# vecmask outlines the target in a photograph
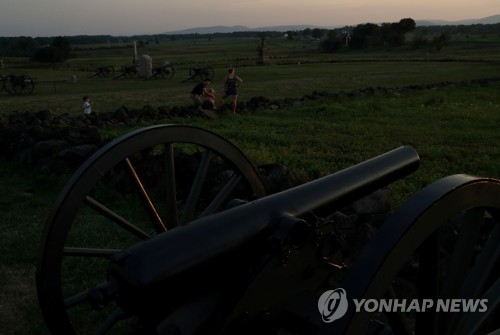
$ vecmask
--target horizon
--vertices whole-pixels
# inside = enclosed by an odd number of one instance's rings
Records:
[[[375,4],[369,1],[355,0],[348,2],[336,0],[311,0],[304,5],[300,0],[241,0],[229,3],[218,0],[208,0],[201,6],[193,0],[172,0],[168,3],[157,0],[145,0],[138,4],[130,0],[109,0],[105,2],[94,0],[88,0],[83,6],[70,0],[41,0],[37,2],[26,0],[2,0],[2,11],[0,11],[0,36],[7,37],[29,36],[36,37],[90,35],[101,35],[124,36],[162,34],[197,28],[223,26],[227,27],[242,26],[250,29],[281,26],[315,26],[324,27],[353,26],[365,23],[397,22],[404,18],[411,18],[416,21],[446,21],[450,22],[480,19],[500,14],[500,2],[493,0],[480,0],[473,2],[462,0],[445,0],[438,2],[425,0],[418,3],[387,0],[380,0]]]

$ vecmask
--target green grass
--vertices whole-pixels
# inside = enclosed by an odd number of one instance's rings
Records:
[[[315,91],[339,92],[368,87],[399,87],[416,84],[425,84],[446,81],[459,81],[493,77],[500,73],[500,62],[372,62],[361,62],[310,63],[289,65],[251,66],[237,68],[237,73],[244,81],[240,90],[239,101],[246,101],[255,96],[265,96],[271,99],[290,97],[300,97]],[[40,82],[35,88],[34,94],[29,96],[8,96],[5,91],[0,93],[0,115],[10,114],[15,111],[38,111],[44,109],[50,109],[59,114],[67,112],[73,114],[81,113],[82,95],[92,95],[93,110],[100,112],[112,112],[124,105],[130,108],[141,108],[146,104],[154,107],[167,106],[185,106],[191,104],[189,93],[196,82],[180,83],[188,77],[189,69],[178,70],[173,80],[142,80],[138,78],[113,80],[109,78],[88,78],[90,73],[80,72],[75,74],[80,78],[79,83],[53,82],[57,80],[67,80],[73,72],[65,70],[33,70],[32,77],[37,77]],[[216,91],[217,97],[221,97],[225,67],[218,67],[212,86]]]
[[[43,174],[34,173],[30,168],[2,161],[0,165],[0,174],[5,177],[0,178],[0,187],[2,191],[0,195],[0,274],[0,333],[5,334],[41,334],[45,333],[36,295],[35,282],[35,260],[43,226],[47,212],[55,198],[55,195],[62,186],[62,181],[46,178]]]
[[[334,101],[313,102],[287,109],[259,111],[255,114],[212,122],[200,121],[201,125],[225,136],[238,145],[257,164],[279,162],[304,175],[310,180],[347,167],[402,145],[411,145],[420,153],[422,160],[420,170],[410,178],[411,184],[406,183],[404,192],[406,196],[415,192],[418,188],[446,175],[457,173],[465,173],[500,178],[500,153],[496,147],[500,137],[497,127],[500,121],[500,98],[497,93],[500,85],[496,84],[490,87],[451,88],[402,94],[379,95]]]
[[[255,165],[282,163],[304,180],[314,179],[348,167],[402,145],[412,145],[421,154],[421,166],[414,174],[393,184],[393,206],[397,206],[423,186],[450,174],[463,173],[500,178],[500,134],[497,129],[500,122],[500,86],[498,82],[483,86],[449,87],[440,89],[349,98],[343,96],[334,100],[311,101],[287,109],[263,110],[233,117],[226,116],[214,121],[199,119],[173,119],[165,122],[189,124],[204,127],[222,135],[241,148]],[[297,98],[315,91],[341,92],[371,86],[396,87],[445,81],[457,81],[499,76],[500,60],[496,48],[474,49],[467,53],[473,41],[456,42],[446,53],[427,55],[421,51],[400,50],[396,53],[385,50],[357,53],[346,51],[339,55],[314,54],[311,42],[270,41],[271,53],[275,54],[274,65],[262,67],[254,66],[252,58],[255,52],[255,41],[220,41],[219,47],[204,51],[218,41],[171,42],[182,52],[168,54],[166,45],[160,45],[153,55],[160,59],[178,57],[181,69],[171,81],[129,79],[119,80],[87,78],[88,72],[76,72],[80,80],[78,84],[56,83],[56,91],[50,80],[64,80],[83,65],[107,61],[122,62],[128,58],[126,49],[120,57],[112,58],[113,51],[106,53],[93,50],[82,52],[82,58],[73,60],[63,69],[29,69],[38,80],[47,82],[36,87],[34,95],[27,97],[12,97],[0,92],[0,116],[16,111],[37,111],[48,107],[56,112],[81,113],[81,95],[93,95],[94,109],[99,112],[112,111],[122,105],[132,108],[149,104],[153,106],[190,104],[188,93],[193,83],[179,83],[184,79],[191,64],[198,60],[213,61],[216,71],[214,86],[219,91],[225,66],[239,62],[238,73],[245,81],[241,89],[241,102],[258,95],[274,99],[289,97]],[[12,162],[0,161],[0,242],[0,334],[46,334],[38,306],[34,284],[35,258],[45,218],[66,177],[55,180]],[[104,135],[112,139],[132,129],[108,129]],[[228,55],[223,43],[235,52]],[[198,51],[202,56],[195,58],[191,53]],[[461,60],[442,61],[453,56]]]
[[[449,45],[439,52],[428,48],[414,50],[410,48],[357,50],[345,49],[333,54],[319,52],[319,42],[314,40],[302,40],[290,41],[283,38],[273,38],[265,42],[269,48],[272,66],[255,66],[260,39],[212,38],[202,38],[190,40],[165,40],[158,44],[151,43],[139,48],[138,55],[149,54],[157,66],[168,59],[177,70],[172,80],[158,80],[90,78],[97,66],[112,65],[119,71],[122,65],[131,64],[133,51],[132,46],[114,45],[97,46],[83,48],[79,46],[74,52],[75,57],[60,65],[33,64],[24,59],[4,59],[6,67],[0,74],[23,73],[35,78],[37,82],[33,95],[20,97],[7,95],[6,91],[0,92],[0,116],[17,111],[37,111],[43,109],[50,109],[57,113],[81,113],[82,95],[92,95],[94,110],[102,112],[111,112],[123,105],[132,108],[186,105],[191,104],[189,93],[196,82],[181,83],[189,76],[189,68],[199,64],[208,64],[215,69],[215,77],[212,85],[219,98],[222,93],[223,81],[228,65],[236,66],[238,75],[244,79],[239,99],[245,101],[255,96],[265,96],[269,98],[299,97],[314,91],[336,91],[357,89],[372,86],[397,87],[415,84],[425,84],[443,81],[458,81],[499,76],[500,70],[500,38],[496,35],[481,36],[454,36]],[[69,84],[68,79],[75,74],[80,81],[76,84]]]
[[[310,102],[296,107],[280,110],[260,110],[253,114],[222,118],[216,121],[176,119],[172,122],[197,125],[217,132],[239,146],[255,164],[282,163],[304,179],[314,179],[347,167],[402,145],[412,145],[421,155],[421,167],[412,175],[393,184],[394,195],[393,204],[397,206],[423,186],[450,174],[463,173],[500,178],[500,153],[497,145],[500,139],[497,127],[500,121],[500,98],[497,94],[500,84],[485,87],[449,88],[432,91],[424,91],[405,94],[380,95],[333,101]],[[34,290],[34,261],[44,219],[56,194],[62,186],[63,180],[51,180],[13,163],[1,162],[0,167],[1,174],[10,178],[2,178],[1,212],[1,260],[3,277],[0,283],[2,298],[8,304],[2,304],[0,316],[4,329],[19,329],[19,333],[38,333],[41,322]],[[30,323],[18,321],[30,319]]]

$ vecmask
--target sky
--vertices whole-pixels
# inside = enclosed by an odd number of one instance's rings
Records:
[[[157,34],[198,27],[243,25],[250,28],[286,25],[311,25],[328,27],[368,23],[398,22],[401,18],[424,19],[454,20],[477,19],[500,14],[500,0],[377,0],[245,0],[87,0],[83,1],[67,0],[0,0],[0,36],[23,36],[40,37],[86,35],[130,35]]]

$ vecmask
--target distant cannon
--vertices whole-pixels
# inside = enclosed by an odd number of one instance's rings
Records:
[[[137,75],[138,71],[138,65],[137,65],[131,64],[133,65],[125,65],[121,67],[120,74],[116,75],[118,76],[113,77],[113,79],[118,79],[123,77],[126,78],[131,78]]]
[[[152,72],[152,78],[170,79],[174,77],[175,72],[175,68],[168,62],[160,66],[153,67]]]
[[[446,177],[424,188],[388,217],[351,265],[344,264],[339,244],[339,233],[331,214],[375,191],[410,174],[418,168],[420,159],[414,148],[404,146],[317,180],[267,196],[257,171],[239,149],[222,137],[201,128],[178,125],[160,125],[134,131],[107,144],[86,161],[75,173],[60,193],[48,217],[39,250],[36,277],[39,301],[46,323],[52,334],[280,334],[351,334],[372,333],[472,334],[479,329],[487,333],[498,328],[494,315],[499,302],[500,216],[500,181],[464,175]],[[343,302],[346,298],[375,302],[381,299],[430,300],[450,298],[487,300],[490,308],[480,313],[379,312],[372,308],[357,312],[355,304]]]
[[[107,66],[100,66],[95,69],[95,73],[88,78],[92,78],[97,77],[100,78],[104,78],[110,76],[114,76],[115,71],[114,67],[110,65],[105,65]]]
[[[182,82],[186,82],[192,80],[198,80],[202,81],[206,78],[210,78],[208,79],[213,80],[214,76],[214,69],[210,66],[195,66],[189,69],[189,77]]]
[[[21,74],[11,74],[1,78],[1,82],[2,88],[6,90],[9,94],[14,95],[28,95],[32,93],[34,89],[35,85],[35,79],[27,75]]]

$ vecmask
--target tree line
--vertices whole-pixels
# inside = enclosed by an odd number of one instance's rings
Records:
[[[334,52],[345,46],[358,49],[376,47],[397,47],[409,42],[413,48],[417,48],[431,44],[438,50],[446,44],[450,36],[456,34],[499,34],[500,24],[447,25],[443,26],[417,26],[414,20],[410,18],[403,18],[399,22],[376,24],[370,23],[360,24],[356,26],[332,29],[308,28],[298,31],[287,31],[285,37],[290,40],[301,39],[312,39],[319,40],[320,50],[324,52]],[[283,32],[269,31],[264,32],[254,31],[239,31],[241,32],[200,34],[199,33],[178,35],[172,34],[143,35],[125,36],[97,35],[61,36],[53,37],[0,37],[0,57],[28,57],[34,61],[47,62],[61,62],[71,57],[72,48],[79,46],[83,47],[91,45],[126,43],[136,41],[140,44],[159,43],[165,40],[185,40],[203,38],[216,38],[220,37],[231,38],[270,38],[283,36]],[[411,41],[406,41],[406,34],[412,32],[412,37]]]
[[[61,62],[71,57],[71,44],[68,38],[60,36],[48,38],[49,37],[43,37],[35,38],[22,36],[20,37],[0,37],[0,57],[28,57],[35,61],[46,62]]]

